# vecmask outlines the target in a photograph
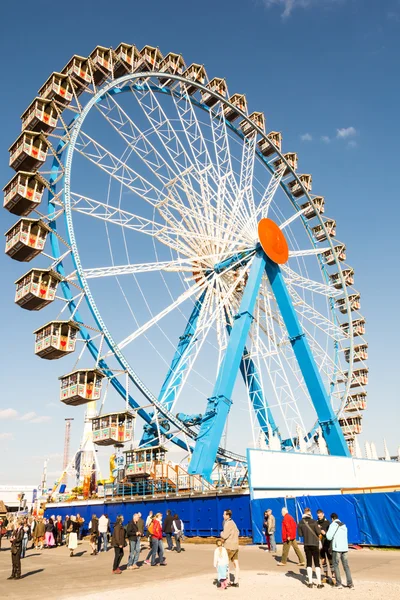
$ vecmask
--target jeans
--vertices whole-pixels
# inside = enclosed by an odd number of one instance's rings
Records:
[[[127,566],[129,567],[133,565],[137,564],[140,554],[140,537],[138,536],[137,535],[136,539],[131,539],[129,540],[130,548],[130,553]]]
[[[281,560],[282,564],[286,564],[290,548],[291,546],[294,549],[297,556],[299,560],[299,563],[305,563],[305,560],[299,548],[296,540],[288,540],[290,541],[285,541],[283,544],[283,549],[282,556]]]
[[[152,540],[152,549],[151,564],[153,567],[156,563],[156,557],[158,551],[159,561],[160,565],[164,560],[164,547],[162,539],[158,539],[153,537]]]
[[[347,586],[353,585],[352,578],[348,563],[348,552],[343,552],[333,551],[333,567],[335,572],[336,580],[336,585],[342,585],[340,571],[340,560],[342,563],[342,565],[346,575],[347,582]]]
[[[123,548],[118,547],[114,547],[115,554],[114,558],[113,569],[114,571],[118,569],[119,567],[124,554],[124,552]]]
[[[268,547],[271,552],[276,552],[276,548],[275,533],[273,532],[268,534],[266,534],[266,539]]]
[[[22,540],[21,558],[25,558],[26,551],[28,542],[28,537],[26,537],[24,536]]]
[[[165,533],[166,540],[167,542],[167,546],[169,550],[171,550],[173,549],[172,534],[170,533]]]
[[[101,544],[101,540],[103,540],[103,549],[106,553],[108,549],[108,541],[107,532],[101,532],[99,535],[100,544]]]
[[[181,535],[179,532],[177,535],[176,533],[175,540],[176,546],[176,550],[178,553],[181,552]]]

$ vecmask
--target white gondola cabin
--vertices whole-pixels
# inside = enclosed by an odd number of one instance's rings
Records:
[[[360,310],[360,294],[358,293],[353,293],[355,294],[350,294],[348,297],[349,302],[351,311],[356,311]],[[336,305],[342,314],[345,314],[347,311],[347,307],[345,298],[341,298],[336,301]]]
[[[362,317],[352,321],[353,329],[353,335],[356,336],[361,336],[365,334],[365,319]],[[349,323],[343,323],[342,325],[341,323],[341,328],[345,334],[349,334]]]
[[[45,162],[47,154],[48,145],[45,137],[41,132],[23,131],[9,149],[10,155],[10,159],[9,163],[10,167],[17,171],[35,171]]]
[[[140,52],[140,56],[135,70],[139,72],[148,71],[158,71],[162,60],[163,60],[163,56],[159,48],[146,45]]]
[[[92,423],[93,441],[96,445],[103,446],[117,445],[132,441],[133,437],[133,431],[135,415],[129,412],[116,412],[118,413],[113,413],[101,415],[92,419]]]
[[[368,370],[367,366],[362,368],[353,370],[350,388],[358,387],[360,386],[362,387],[368,384]],[[347,372],[338,377],[338,383],[346,383],[348,379],[349,373]]]
[[[122,76],[128,73],[132,73],[136,70],[140,57],[140,53],[136,46],[124,43],[122,43],[116,48],[115,53],[114,75],[115,79]]]
[[[309,174],[298,174],[298,180],[296,179],[288,183],[289,188],[294,197],[298,198],[304,195],[303,187],[308,194],[312,188],[312,176]]]
[[[169,73],[178,75],[182,75],[185,69],[185,63],[182,55],[176,54],[171,52],[164,57],[160,64],[159,70],[164,73]],[[174,80],[165,76],[159,78],[161,85],[166,86],[171,85]]]
[[[240,115],[236,108],[242,112],[242,113],[247,114],[247,103],[246,96],[242,94],[234,94],[229,98],[229,102],[234,106],[226,106],[224,109],[224,116],[227,121],[232,122],[237,119]]]
[[[348,396],[347,401],[345,407],[346,412],[365,410],[367,407],[367,393],[363,391],[352,395]]]
[[[95,85],[99,86],[111,75],[113,71],[114,57],[114,51],[110,48],[99,46],[97,46],[90,55],[93,77]]]
[[[343,244],[339,244],[334,247],[333,252],[331,248],[321,254],[323,256],[327,265],[331,266],[335,264],[335,258],[341,262],[346,261],[346,246]]]
[[[69,104],[73,98],[73,88],[67,75],[57,72],[53,72],[48,79],[40,89],[38,94],[43,98],[47,98],[51,99],[54,98],[58,102],[64,105]]]
[[[219,78],[215,77],[206,86],[209,90],[216,93],[225,98],[227,94],[227,87],[226,82],[223,78]],[[218,102],[218,98],[209,92],[205,92],[201,91],[202,102],[209,107],[213,106]]]
[[[102,372],[96,369],[80,369],[59,378],[61,382],[60,400],[66,404],[76,406],[100,399],[101,394],[102,379],[105,377]]]
[[[14,176],[6,185],[3,189],[4,193],[4,208],[13,214],[21,216],[27,216],[40,204],[45,186],[45,181],[38,173],[34,173],[19,171]]]
[[[336,232],[336,220],[327,218],[329,219],[324,220],[324,224],[326,231],[325,231],[321,223],[313,227],[312,226],[312,230],[314,237],[317,242],[321,242],[326,240],[328,236],[330,237],[334,237]]]
[[[313,204],[308,200],[299,207],[306,212],[303,213],[303,215],[306,219],[314,218],[317,214],[322,215],[325,210],[324,206],[325,202],[324,197],[320,196],[316,196],[312,198]]]
[[[40,357],[49,360],[58,359],[75,351],[77,334],[79,330],[79,325],[72,321],[52,321],[34,331],[35,337],[35,354]]]
[[[280,169],[285,163],[286,167],[284,171],[283,176],[285,176],[291,172],[291,169],[295,171],[298,165],[298,157],[297,153],[291,152],[283,154],[283,156],[286,160],[287,166],[283,159],[279,158],[273,162],[275,170]]]
[[[57,124],[58,115],[55,104],[52,100],[39,97],[37,96],[21,116],[22,124],[22,131],[26,130],[33,131],[41,131],[47,133],[51,132],[56,128]]]
[[[355,416],[346,415],[346,417],[342,416],[339,420],[339,423],[345,436],[353,436],[362,433],[362,415],[353,415]]]
[[[264,113],[260,112],[253,112],[248,116],[249,120],[265,133],[265,118]],[[247,136],[251,134],[254,130],[252,124],[245,120],[240,123],[240,127],[244,135]]]
[[[52,302],[55,298],[58,283],[63,279],[56,271],[49,269],[38,269],[34,268],[14,282],[16,286],[15,303],[27,310],[40,310]]]
[[[50,228],[40,219],[22,218],[12,227],[5,233],[6,239],[6,254],[12,258],[21,262],[29,262],[43,250],[46,240]]]
[[[346,286],[352,286],[354,283],[354,269],[350,267],[349,268],[343,269],[342,273],[344,280]],[[333,286],[337,289],[342,289],[342,281],[338,272],[330,275],[330,279]]]
[[[70,76],[76,96],[80,95],[92,81],[88,58],[76,55],[74,55],[60,73]]]
[[[152,446],[139,449],[126,451],[125,453],[126,459],[126,465],[125,476],[131,479],[145,478],[154,477],[155,475],[157,463],[165,463],[166,452],[166,448],[162,446]]]
[[[368,359],[368,344],[364,343],[366,344],[362,344],[354,346],[353,353],[353,360],[356,362],[364,361]],[[348,348],[344,350],[345,360],[350,363],[350,348]]]
[[[262,138],[258,143],[259,150],[263,156],[267,157],[275,153],[276,150],[281,151],[282,141],[282,136],[280,132],[271,131],[267,134],[266,138]]]
[[[199,64],[193,63],[184,71],[182,75],[188,80],[192,80],[200,84],[204,85],[206,78],[206,72],[204,66]],[[185,92],[189,95],[193,95],[197,90],[197,86],[188,84],[190,83],[181,84]]]

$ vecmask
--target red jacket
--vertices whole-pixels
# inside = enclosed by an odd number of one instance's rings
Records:
[[[153,524],[152,533],[152,537],[157,538],[155,539],[161,540],[162,538],[162,528],[160,522],[157,520],[159,519],[154,519],[152,523]]]
[[[287,513],[284,517],[282,523],[282,541],[287,541],[288,539],[292,540],[296,539],[297,526],[295,521],[291,515]]]

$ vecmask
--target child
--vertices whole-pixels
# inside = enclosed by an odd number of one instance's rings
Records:
[[[228,573],[229,559],[227,551],[223,546],[223,542],[220,538],[216,542],[217,547],[214,553],[214,566],[217,570],[217,586],[223,589],[226,589],[228,585],[228,581],[227,579]]]

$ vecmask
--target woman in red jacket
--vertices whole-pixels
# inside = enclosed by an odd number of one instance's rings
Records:
[[[295,521],[286,508],[282,508],[282,514],[283,518],[282,525],[282,535],[283,549],[282,554],[281,561],[277,566],[282,566],[286,565],[290,547],[293,547],[297,556],[299,560],[299,566],[305,566],[305,560],[299,548],[296,540],[297,526]]]
[[[156,556],[158,552],[160,566],[165,566],[166,562],[164,556],[164,548],[162,538],[163,534],[161,520],[162,522],[162,514],[158,512],[153,520],[152,535],[152,547],[151,566],[156,566]]]

